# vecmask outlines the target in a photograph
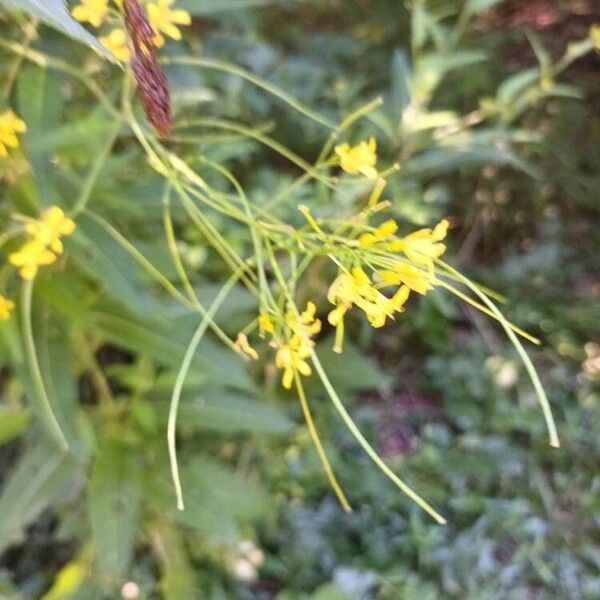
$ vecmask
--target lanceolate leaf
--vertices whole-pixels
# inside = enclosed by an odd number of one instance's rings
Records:
[[[5,481],[0,498],[0,553],[12,544],[22,540],[25,528],[46,508],[54,502],[65,497],[65,491],[77,473],[77,468],[72,455],[58,451],[54,445],[41,437],[39,442],[32,448],[28,448],[20,461]]]
[[[114,60],[108,50],[101,45],[97,38],[87,31],[82,25],[72,18],[67,9],[64,0],[0,0],[0,6],[19,9],[44,22],[72,38],[91,47],[98,52],[110,60]]]
[[[127,572],[137,531],[142,495],[142,466],[138,461],[135,452],[116,441],[104,440],[92,467],[91,479],[89,485],[89,513],[94,543],[95,563],[99,575],[108,582],[117,581]]]

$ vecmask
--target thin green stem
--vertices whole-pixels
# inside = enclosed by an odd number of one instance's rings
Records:
[[[388,467],[362,434],[345,408],[324,370],[318,356],[307,339],[307,345],[310,349],[311,360],[326,391],[350,432],[365,452],[387,477],[406,495],[421,508],[429,514],[440,524],[445,524],[446,520],[428,503],[411,488]],[[267,248],[274,272],[280,284],[289,305],[296,314],[296,318],[300,318],[299,312],[287,287],[285,279],[276,261],[269,243]]]
[[[123,120],[119,118],[110,130],[106,142],[102,147],[86,177],[79,196],[72,210],[72,216],[75,217],[85,210],[92,191],[120,132]]]
[[[86,208],[86,214],[111,236],[127,253],[131,255],[140,266],[154,279],[161,284],[172,297],[189,308],[191,303],[186,296],[179,291],[137,248],[109,223],[99,215]]]
[[[177,499],[177,507],[179,511],[185,509],[176,451],[176,424],[182,389],[196,350],[214,316],[241,275],[239,269],[223,287],[208,310],[194,334],[187,348],[177,376],[171,398],[167,426],[167,439],[171,472]]]
[[[173,263],[184,288],[189,300],[202,316],[207,315],[207,310],[200,301],[190,281],[182,261],[177,247],[172,220],[170,208],[170,191],[171,187],[168,182],[165,186],[165,191],[163,195],[163,222],[167,244]],[[213,321],[211,325],[212,330],[223,343],[239,355],[245,357],[223,330]]]
[[[283,101],[300,113],[316,122],[321,124],[330,129],[336,128],[331,122],[318,114],[297,100],[292,96],[283,90],[263,79],[237,66],[220,61],[211,59],[194,57],[170,57],[163,60],[167,64],[179,64],[202,67],[228,73],[242,78]]]
[[[27,59],[41,67],[54,69],[65,73],[80,81],[99,100],[102,105],[110,114],[116,118],[121,116],[95,81],[84,74],[81,68],[74,67],[65,61],[52,57],[31,49],[21,44],[1,38],[0,39],[0,47],[8,50]]]
[[[324,176],[317,171],[315,167],[290,150],[286,147],[270,137],[261,133],[238,124],[229,122],[221,119],[209,118],[195,119],[182,124],[182,126],[201,126],[222,129],[236,132],[258,141],[267,147],[273,150],[310,175],[311,177],[320,181],[327,186],[333,188],[333,184],[329,178]]]
[[[370,458],[395,485],[406,495],[421,508],[433,517],[439,524],[445,524],[446,520],[428,503],[411,488],[389,468],[372,447],[360,431],[346,410],[323,368],[321,363],[315,351],[311,348],[311,359],[317,373],[336,409],[349,430],[359,444]]]
[[[63,451],[69,451],[69,445],[58,421],[52,406],[45,387],[36,351],[32,325],[32,298],[34,279],[23,281],[22,292],[21,310],[22,318],[22,330],[26,356],[28,365],[33,381],[34,387],[43,416],[47,419],[47,423],[51,432]]]
[[[378,97],[349,114],[331,134],[323,147],[316,164],[320,164],[331,151],[335,143],[343,132],[349,128],[356,122],[383,104],[383,98]]]
[[[296,387],[301,406],[313,443],[315,446],[328,480],[338,499],[343,509],[348,513],[353,511],[340,485],[330,464],[322,444],[312,417],[300,375],[296,371],[294,375]]]
[[[510,324],[492,301],[483,293],[466,277],[442,261],[437,260],[436,263],[451,274],[477,295],[495,316],[501,325],[509,339],[517,351],[525,367],[536,392],[537,397],[542,410],[548,431],[550,447],[560,448],[560,443],[551,408],[548,400],[536,370],[518,338],[513,331]]]

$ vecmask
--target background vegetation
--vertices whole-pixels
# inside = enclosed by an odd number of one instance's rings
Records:
[[[349,323],[344,355],[333,355],[329,330],[322,333],[317,348],[339,394],[379,452],[446,516],[449,525],[438,526],[397,491],[363,455],[315,381],[306,380],[311,406],[330,460],[355,509],[346,515],[331,492],[294,396],[282,390],[275,367],[267,358],[248,367],[214,338],[203,340],[187,380],[179,420],[180,450],[188,510],[177,513],[170,484],[165,439],[168,399],[196,317],[175,304],[95,218],[84,212],[66,246],[66,262],[41,271],[36,283],[32,320],[42,373],[74,452],[60,454],[34,417],[35,397],[16,318],[0,324],[0,473],[0,597],[10,599],[164,598],[316,599],[594,599],[600,596],[598,444],[600,363],[599,236],[600,135],[597,52],[589,52],[589,27],[600,18],[596,2],[413,2],[410,12],[396,0],[178,1],[195,17],[181,44],[167,43],[163,59],[189,54],[227,61],[268,80],[335,123],[379,95],[385,103],[353,128],[353,141],[377,136],[383,162],[401,164],[388,189],[395,217],[417,228],[450,217],[448,262],[507,298],[507,317],[544,341],[530,351],[556,414],[562,449],[550,450],[535,396],[513,350],[495,323],[439,291],[412,302],[409,312],[376,333],[359,317]],[[33,214],[54,203],[72,210],[86,188],[89,170],[115,129],[114,119],[81,82],[78,73],[92,78],[111,101],[118,99],[124,73],[88,49],[21,13],[1,11],[0,73],[4,99],[27,123],[21,149],[0,160],[0,219],[7,232],[14,212]],[[327,132],[274,97],[233,74],[172,64],[166,66],[179,124],[200,117],[231,120],[270,135],[302,157],[313,161]],[[173,281],[177,279],[162,232],[164,186],[129,131],[119,126],[89,195],[89,204]],[[191,164],[200,154],[234,171],[254,205],[265,205],[298,174],[273,151],[241,133],[193,128],[174,134],[172,142]],[[183,211],[173,208],[179,248],[202,300],[212,300],[229,274]],[[326,216],[353,206],[366,190],[328,200],[317,185],[299,187],[276,208],[283,219],[298,220],[298,203]],[[240,288],[226,302],[217,320],[232,338],[257,313],[256,301]],[[325,267],[311,270],[301,288],[307,298],[324,297],[330,277]],[[213,216],[220,232],[234,248],[245,244],[239,224]],[[0,276],[6,292],[17,298],[19,283],[3,260]],[[45,68],[31,51],[69,68]],[[419,111],[405,113],[417,96]]]

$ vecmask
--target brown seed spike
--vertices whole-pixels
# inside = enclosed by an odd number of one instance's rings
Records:
[[[170,133],[172,120],[170,106],[170,97],[166,78],[157,59],[153,40],[155,33],[149,23],[143,10],[137,0],[123,0],[123,8],[126,27],[133,46],[131,64],[134,75],[138,85],[138,94],[144,108],[147,119],[160,136],[166,136]]]

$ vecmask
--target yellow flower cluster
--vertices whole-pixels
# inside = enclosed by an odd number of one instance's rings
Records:
[[[7,147],[14,148],[18,147],[19,142],[17,137],[17,133],[24,133],[27,129],[26,125],[13,111],[9,110],[0,114],[0,157],[5,157],[8,153]]]
[[[278,344],[275,360],[276,367],[283,370],[282,384],[285,389],[290,389],[297,374],[305,376],[310,376],[312,372],[311,368],[306,359],[310,357],[314,343],[310,338],[321,331],[321,321],[315,318],[316,308],[314,303],[308,302],[305,310],[298,317],[295,311],[289,310],[286,315],[286,323],[288,336],[286,342]]]
[[[62,209],[57,206],[52,206],[42,213],[39,219],[29,221],[25,228],[29,238],[20,249],[9,256],[9,261],[13,266],[17,267],[22,278],[29,281],[34,278],[38,271],[39,267],[52,264],[63,251],[62,236],[70,235],[75,230],[75,223],[70,219],[66,217]]]
[[[172,8],[175,0],[145,0],[145,6],[149,23],[155,33],[154,43],[159,48],[166,42],[163,34],[175,40],[180,40],[182,36],[178,26],[191,24],[191,17],[187,11]],[[97,28],[108,22],[116,25],[116,20],[111,18],[111,9],[109,5],[109,0],[80,0],[80,4],[74,7],[72,11],[74,18],[81,22],[86,22]],[[99,38],[103,45],[113,53],[118,60],[127,61],[130,57],[130,50],[125,29],[121,25],[111,28],[109,33]],[[122,7],[122,0],[114,0],[118,10]]]
[[[358,239],[359,248],[387,254],[403,253],[404,257],[400,258],[396,257],[387,260],[388,268],[374,271],[376,282],[359,266],[355,266],[349,270],[341,269],[339,274],[330,287],[328,293],[328,301],[336,307],[328,315],[328,322],[336,328],[336,337],[334,351],[341,352],[344,332],[344,316],[354,305],[362,310],[373,327],[378,328],[384,326],[388,318],[393,319],[395,313],[402,311],[411,291],[424,294],[433,288],[435,281],[434,260],[440,257],[445,251],[445,246],[441,241],[445,238],[449,223],[444,219],[433,229],[428,228],[419,230],[399,239],[394,236],[398,228],[394,220],[388,220],[373,231],[361,235]],[[400,286],[390,298],[382,293],[379,289],[389,286]],[[380,255],[376,254],[374,260]]]
[[[405,286],[401,286],[397,292],[390,298],[381,293],[362,268],[357,266],[349,272],[342,272],[331,285],[328,292],[328,300],[337,307],[329,313],[328,318],[329,323],[337,327],[343,326],[343,320],[347,311],[356,306],[364,312],[372,327],[379,328],[384,326],[387,318],[393,318],[394,313],[403,311],[403,307],[409,296],[409,289]]]
[[[15,306],[14,302],[4,296],[5,295],[0,294],[0,321],[4,321],[9,318]]]
[[[386,182],[377,172],[376,141],[372,139],[354,146],[343,144],[335,148],[342,169],[351,174],[360,174],[377,180],[368,203],[368,211],[361,213],[360,219],[354,221],[348,237],[340,239],[339,231],[331,240],[331,247],[342,245],[339,256],[334,250],[330,255],[339,267],[338,273],[328,290],[327,299],[335,307],[327,314],[327,322],[335,328],[334,352],[342,353],[345,315],[354,307],[362,311],[373,328],[380,328],[402,311],[412,292],[424,295],[436,286],[436,262],[446,250],[444,242],[449,224],[447,220],[442,220],[433,228],[423,228],[403,236],[397,236],[398,225],[392,218],[375,227],[360,226],[358,231],[354,224],[360,223],[364,216],[380,210],[385,204],[377,204]],[[321,321],[316,318],[316,305],[309,301],[305,309],[300,315],[294,306],[274,321],[268,312],[262,310],[257,319],[259,338],[271,337],[270,346],[276,349],[275,366],[282,371],[282,386],[289,390],[298,376],[310,376],[312,372],[309,362],[315,343],[313,339],[321,330]],[[238,350],[255,359],[259,356],[245,334],[240,333],[235,344]],[[301,211],[321,242],[327,234],[305,206],[300,206]],[[395,288],[388,293],[384,288]]]

